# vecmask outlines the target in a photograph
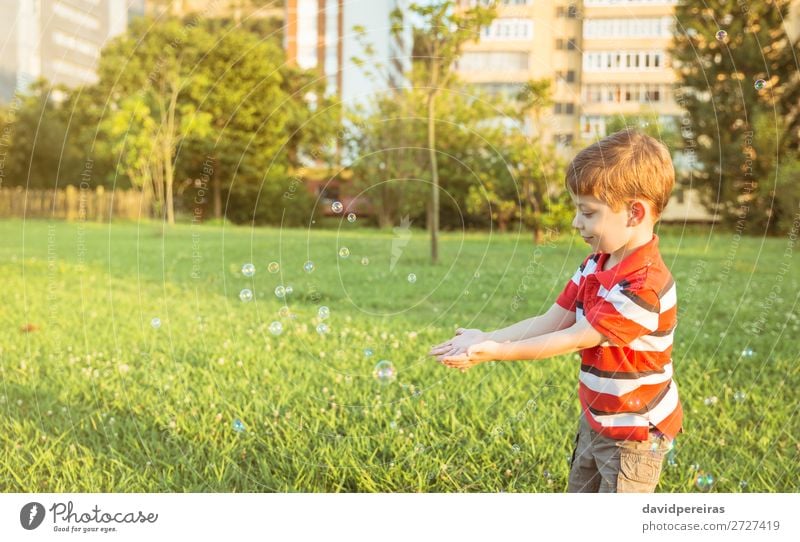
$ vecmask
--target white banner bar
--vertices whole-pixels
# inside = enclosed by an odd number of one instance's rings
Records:
[[[123,541],[185,540],[192,536],[204,540],[283,540],[402,542],[426,540],[446,541],[541,540],[556,536],[563,540],[609,541],[630,540],[703,540],[800,541],[799,494],[608,494],[602,495],[546,494],[0,494],[0,540],[78,540],[91,539]]]

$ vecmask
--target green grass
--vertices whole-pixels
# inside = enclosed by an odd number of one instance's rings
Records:
[[[577,421],[577,362],[572,355],[536,362],[490,363],[461,374],[424,357],[430,345],[449,337],[457,325],[493,330],[546,310],[587,252],[585,244],[565,238],[534,251],[527,234],[444,233],[439,266],[430,265],[427,233],[415,229],[394,270],[390,270],[392,233],[368,231],[345,223],[340,230],[321,231],[179,226],[163,231],[158,224],[96,224],[0,221],[0,271],[3,277],[0,354],[0,433],[3,445],[0,487],[5,492],[335,491],[564,492]],[[678,284],[679,320],[673,353],[685,414],[685,433],[676,440],[676,466],[665,466],[659,492],[695,491],[693,464],[717,477],[713,491],[794,492],[800,490],[798,315],[798,262],[785,239],[734,239],[732,235],[680,236],[680,230],[662,233],[661,251]],[[383,386],[371,374],[380,359],[393,361],[398,379]],[[283,303],[272,291],[281,281],[294,287],[287,303],[295,318],[279,316]],[[316,334],[319,305],[330,306],[329,334]],[[255,290],[255,302],[242,303],[237,295],[244,286]],[[255,277],[244,278],[239,268],[247,261],[257,265]],[[285,331],[276,337],[267,330],[272,321],[282,321]],[[768,308],[762,305],[777,284],[781,290]],[[269,274],[267,263],[281,261],[281,274]],[[336,257],[341,245],[352,251],[347,260]],[[310,275],[302,270],[309,258],[317,267]],[[246,425],[242,433],[232,429],[237,418]],[[163,320],[159,330],[149,325],[153,316]],[[519,291],[525,299],[515,310],[513,300]],[[738,390],[747,393],[743,402],[733,400]],[[405,280],[411,271],[419,278],[414,285]],[[752,325],[763,315],[762,331]]]

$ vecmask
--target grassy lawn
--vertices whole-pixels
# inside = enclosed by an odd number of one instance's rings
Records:
[[[5,278],[0,315],[3,332],[0,344],[0,437],[3,443],[0,486],[5,492],[240,492],[305,491],[564,492],[578,417],[576,357],[569,356],[534,362],[492,362],[462,374],[424,357],[430,345],[448,338],[457,326],[497,329],[546,310],[587,253],[585,242],[566,237],[535,249],[528,234],[443,233],[440,265],[430,265],[427,233],[414,229],[406,245],[389,231],[377,232],[344,222],[337,231],[178,226],[165,231],[155,223],[110,225],[18,220],[0,222],[0,271]],[[798,314],[799,264],[786,239],[734,238],[732,234],[692,235],[661,231],[661,251],[678,284],[679,321],[673,353],[685,414],[685,433],[676,440],[674,461],[665,466],[659,492],[692,492],[698,471],[714,475],[716,492],[800,492]],[[397,378],[387,383],[374,378],[373,369],[381,359],[392,362]],[[318,334],[318,307],[329,306],[328,333]],[[294,289],[284,300],[273,293],[280,284]],[[240,268],[251,261],[256,274],[245,278]],[[244,287],[254,292],[253,302],[239,301]],[[282,334],[272,334],[271,323],[282,322]],[[277,274],[267,271],[272,260],[281,263]],[[315,266],[310,274],[302,268],[309,259]]]

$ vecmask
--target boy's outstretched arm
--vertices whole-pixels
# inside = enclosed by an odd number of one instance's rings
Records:
[[[486,333],[485,339],[495,341],[500,343],[508,341],[519,341],[553,332],[567,328],[571,326],[575,323],[575,312],[566,310],[559,305],[555,303],[544,314],[518,322],[508,327]]]
[[[457,356],[447,357],[442,360],[444,364],[451,367],[465,369],[486,361],[499,360],[507,361],[544,359],[574,352],[601,344],[608,339],[592,326],[585,318],[571,327],[524,340],[507,343],[500,343],[490,340],[473,345],[463,354]]]
[[[485,341],[506,342],[518,341],[560,330],[572,326],[575,322],[575,312],[565,309],[558,304],[554,303],[547,312],[541,315],[523,320],[505,328],[493,331],[481,332],[477,330],[466,330],[476,332],[469,336],[463,335],[455,337],[432,347],[427,355],[436,356],[440,362],[447,357],[464,353],[469,346]]]

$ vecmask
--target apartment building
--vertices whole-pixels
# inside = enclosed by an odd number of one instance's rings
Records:
[[[95,82],[97,78],[96,68],[101,49],[109,39],[123,32],[127,25],[127,11],[125,0],[3,0],[4,17],[0,18],[0,35],[5,36],[0,57],[0,101],[8,102],[16,92],[25,92],[30,84],[40,76],[52,82],[73,86]]]
[[[326,78],[328,92],[338,94],[346,105],[363,103],[376,92],[382,92],[406,84],[406,75],[411,68],[412,36],[410,26],[397,33],[391,31],[390,15],[394,9],[406,10],[408,2],[404,0],[286,0],[284,45],[288,60],[306,69],[316,69]],[[370,74],[352,58],[365,61],[373,69]],[[370,47],[375,53],[371,56],[367,56],[366,47]]]
[[[673,96],[673,86],[676,80],[667,51],[673,35],[675,0],[583,0],[580,138],[586,140],[607,135],[607,123],[614,116],[657,115],[662,123],[672,122],[681,111]]]
[[[480,0],[481,4],[496,4],[498,16],[490,25],[481,31],[479,41],[466,44],[455,67],[461,79],[484,89],[511,97],[518,93],[527,81],[545,78],[552,81],[552,96],[555,102],[548,110],[530,112],[523,127],[526,133],[551,140],[564,150],[570,149],[579,130],[582,55],[580,8],[578,4],[560,0]],[[473,7],[479,0],[461,0],[458,7]]]

